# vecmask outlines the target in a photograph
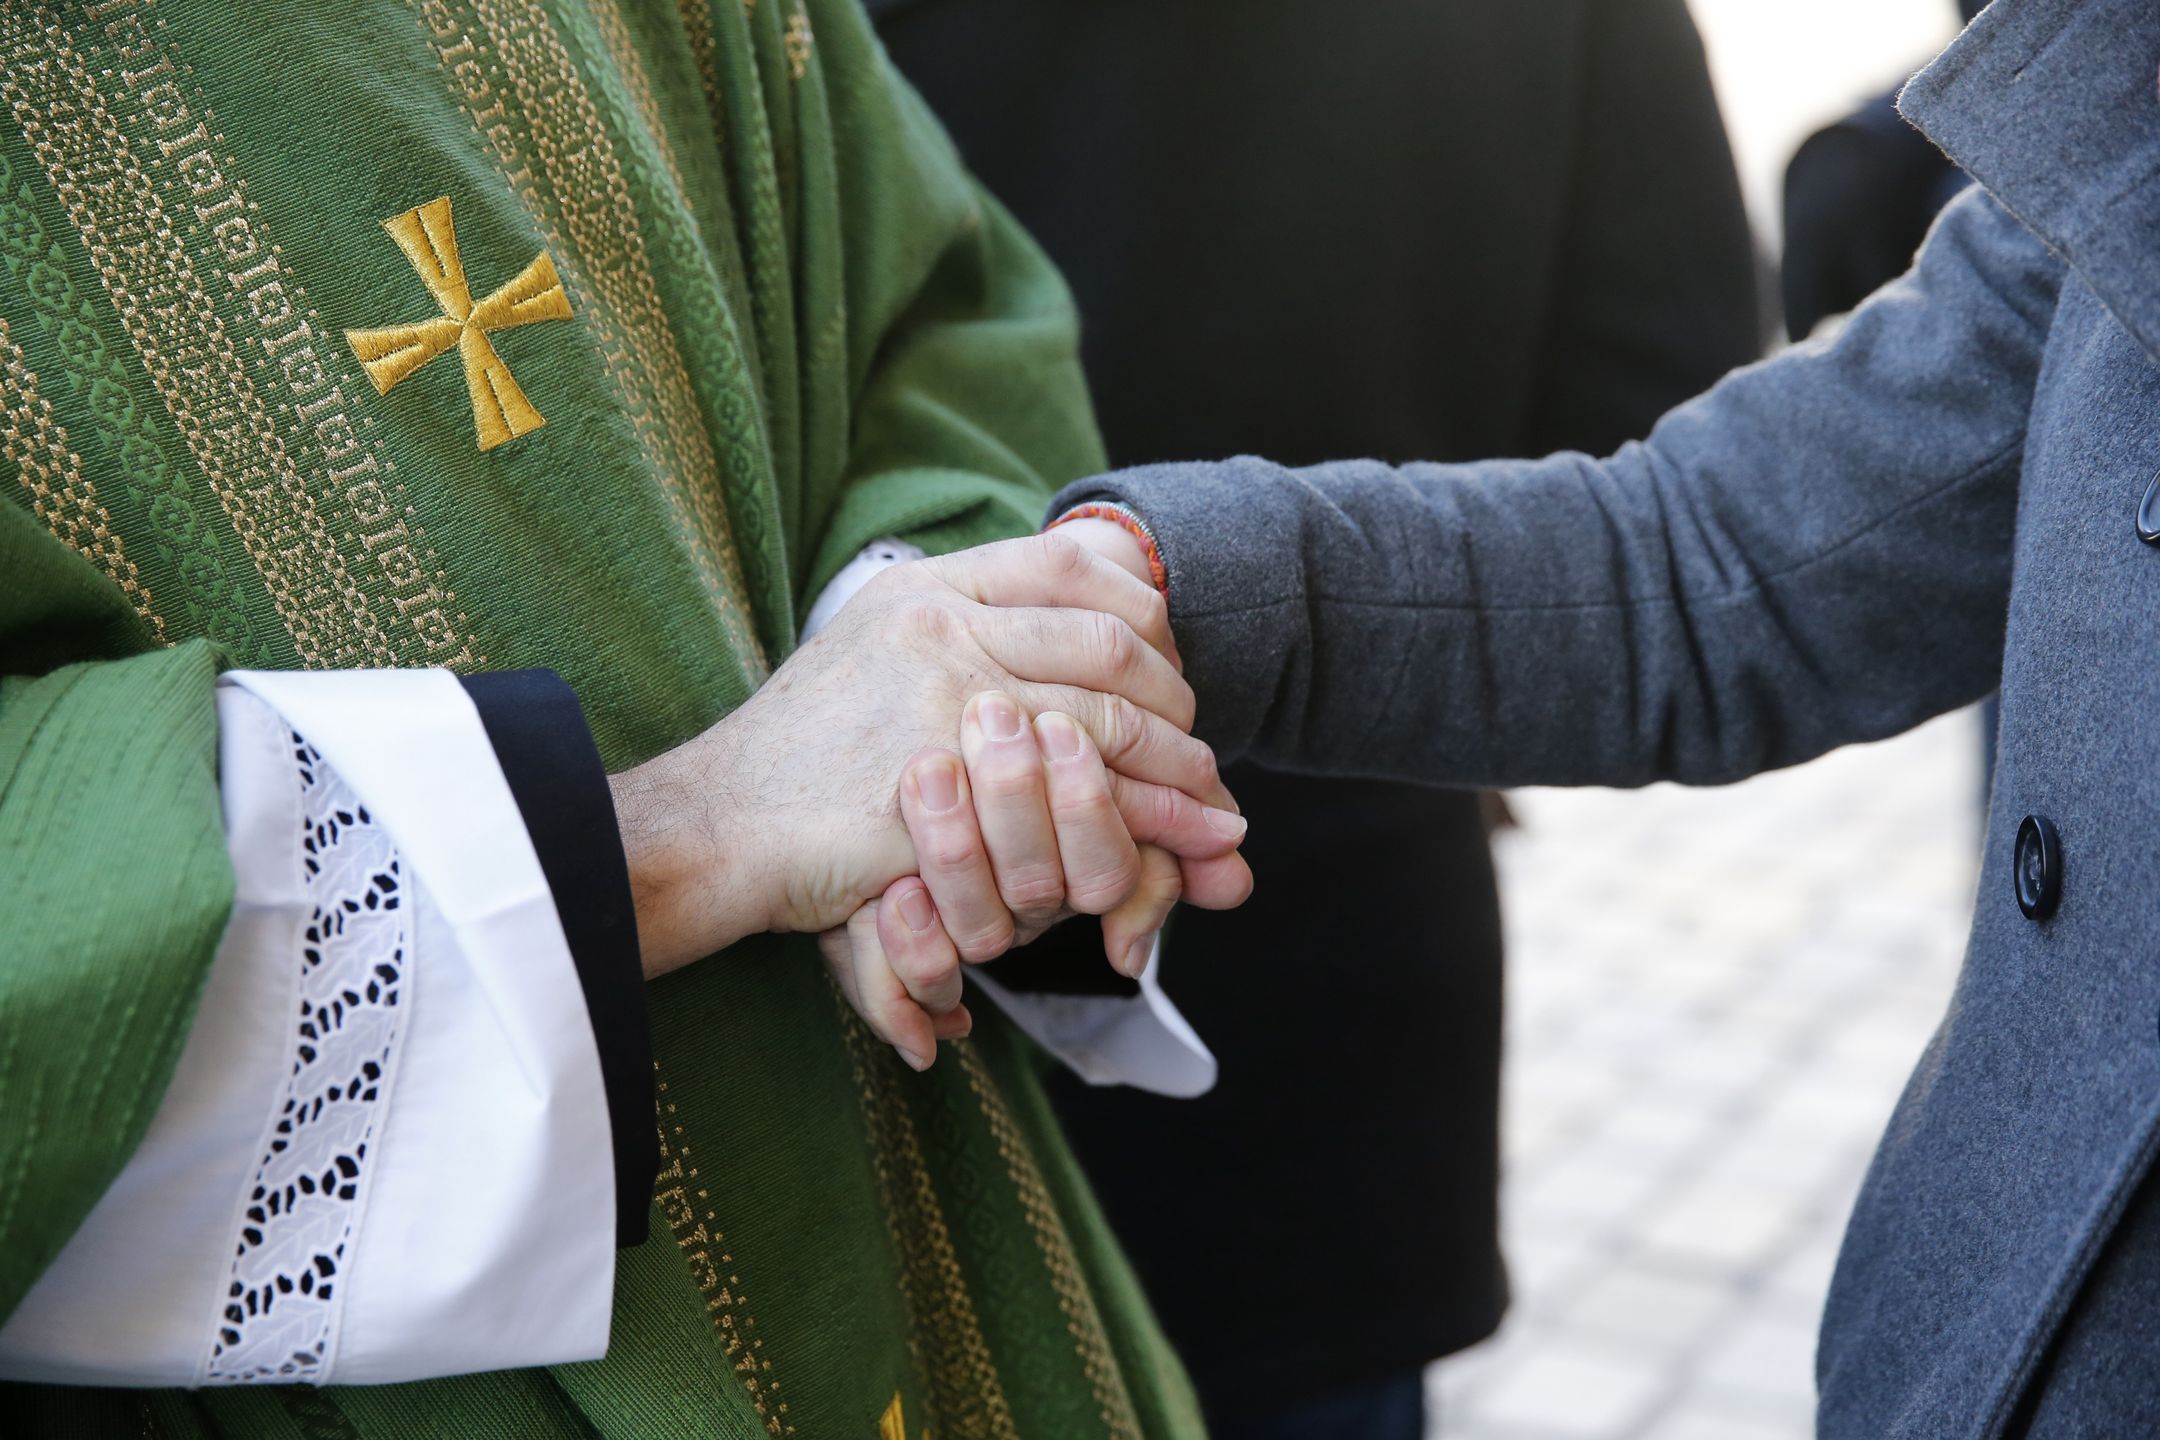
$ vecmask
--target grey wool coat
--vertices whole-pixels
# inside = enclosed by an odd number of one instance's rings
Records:
[[[1849,1226],[1818,1346],[1819,1432],[1829,1437],[2160,1436],[2160,1038],[2160,543],[2160,491],[2139,519],[2160,468],[2160,11],[2156,0],[1999,0],[1904,93],[1905,112],[1980,182],[1944,215],[1910,274],[1877,295],[1836,339],[1737,373],[1615,455],[1447,466],[1339,463],[1292,471],[1255,459],[1151,467],[1079,483],[1058,501],[1125,501],[1157,534],[1169,572],[1173,623],[1211,742],[1283,767],[1475,785],[1719,783],[1901,730],[2002,686],[2000,758],[1968,957],[1952,1003],[1890,1122]]]

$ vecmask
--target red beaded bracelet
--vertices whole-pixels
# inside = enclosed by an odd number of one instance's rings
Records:
[[[1108,521],[1126,530],[1140,545],[1146,558],[1150,581],[1167,599],[1169,592],[1167,570],[1155,538],[1141,519],[1127,507],[1118,504],[1097,502],[1079,505],[1059,516],[1045,529],[1054,529],[1073,520],[1096,519]]]

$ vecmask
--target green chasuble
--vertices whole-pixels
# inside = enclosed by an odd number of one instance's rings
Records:
[[[215,774],[214,676],[221,667],[554,667],[577,689],[610,769],[634,764],[714,724],[784,658],[819,587],[868,541],[896,534],[938,551],[1032,530],[1050,487],[1100,464],[1066,294],[1038,252],[968,179],[936,124],[892,73],[851,0],[349,0],[312,6],[102,0],[61,10],[8,0],[0,20],[0,846],[0,1316],[11,1311],[134,1150],[171,1073],[232,897]],[[1053,1127],[1025,1043],[984,1006],[975,1036],[917,1077],[845,1013],[807,941],[764,940],[651,985],[664,1159],[649,1242],[620,1256],[611,1353],[596,1363],[386,1387],[136,1392],[0,1387],[0,1434],[298,1437],[811,1437],[820,1440],[1197,1436],[1190,1394]]]

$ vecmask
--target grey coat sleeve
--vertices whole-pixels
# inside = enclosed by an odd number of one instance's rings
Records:
[[[1480,785],[1716,783],[1803,760],[1843,743],[1886,736],[1986,693],[1997,684],[2025,423],[2063,267],[1991,198],[1975,192],[1949,208],[1910,274],[1865,306],[1837,339],[1738,372],[1605,461],[1579,455],[1453,466],[1345,462],[1292,471],[1250,458],[1129,470],[1070,486],[1053,508],[1106,499],[1130,504],[1156,533],[1169,572],[1174,632],[1200,701],[1200,733],[1226,755],[1251,754],[1281,768]]]

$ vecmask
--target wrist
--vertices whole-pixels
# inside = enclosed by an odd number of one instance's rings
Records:
[[[725,720],[700,737],[609,779],[630,876],[645,974],[649,980],[724,949],[751,934],[771,928],[764,888],[752,869],[755,847],[747,842],[726,752],[731,737]]]

